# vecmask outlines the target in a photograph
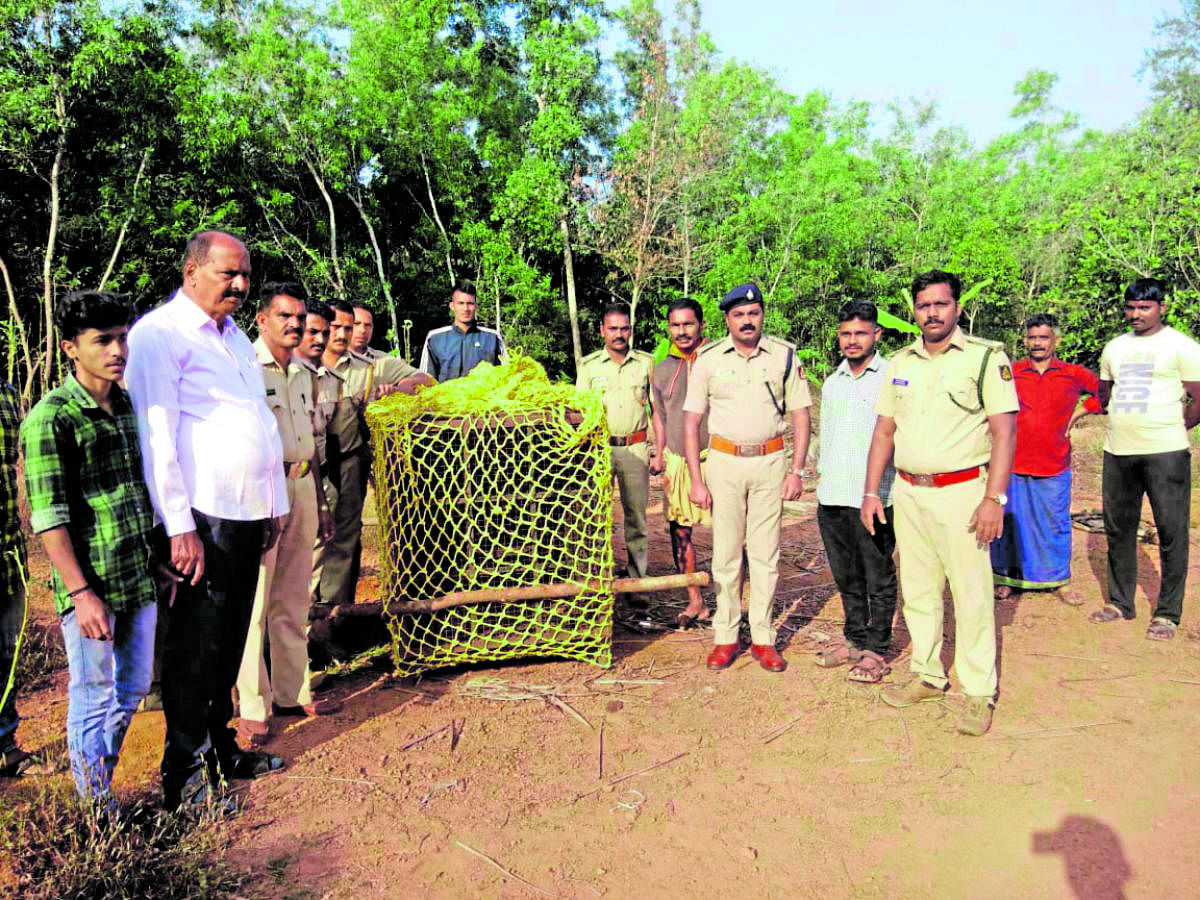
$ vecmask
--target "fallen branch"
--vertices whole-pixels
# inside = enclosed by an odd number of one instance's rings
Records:
[[[803,719],[803,715],[801,715],[783,725],[778,727],[772,731],[763,736],[762,741],[764,745],[769,743],[784,735],[788,731],[796,724]]]
[[[286,774],[282,777],[286,780],[299,780],[328,781],[357,784],[367,785],[372,787],[377,786],[375,782],[361,779],[355,779],[333,776],[307,776]]]
[[[555,695],[547,695],[545,698],[547,702],[566,714],[571,716],[593,731],[595,727],[584,717],[568,704]]]
[[[1024,655],[1039,657],[1043,657],[1093,662],[1105,662],[1103,659],[1042,652],[1026,652]]]
[[[456,839],[455,844],[461,848],[483,860],[505,875],[527,886],[543,895],[550,896],[549,892],[516,874],[502,866],[494,859],[486,854]]]
[[[1068,734],[1090,728],[1122,724],[1130,724],[1128,720],[1113,720],[1085,723],[1038,729],[1030,731],[1007,734],[1000,734],[996,737],[1005,738],[1020,738],[1050,734],[1063,733]]]
[[[451,728],[451,724],[446,724],[428,733],[408,742],[399,748],[400,751],[404,751],[425,741]]]
[[[665,766],[690,754],[689,750],[643,768],[620,776],[611,780],[606,784],[575,796],[571,802],[574,802],[634,777]]]

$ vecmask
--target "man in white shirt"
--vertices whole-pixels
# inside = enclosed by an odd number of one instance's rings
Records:
[[[1200,421],[1200,344],[1163,323],[1166,287],[1160,279],[1142,278],[1129,285],[1125,292],[1125,318],[1131,330],[1106,344],[1100,360],[1099,401],[1108,411],[1102,484],[1105,525],[1107,537],[1109,602],[1089,616],[1090,622],[1105,623],[1135,618],[1134,594],[1137,582],[1137,533],[1144,497],[1149,497],[1160,544],[1161,585],[1146,638],[1160,641],[1174,638],[1181,617],[1187,570],[1191,483],[1188,431]]]
[[[249,252],[240,240],[222,232],[202,232],[189,240],[183,268],[183,284],[168,302],[138,320],[129,333],[129,357],[125,378],[138,418],[147,484],[155,510],[162,555],[181,580],[169,610],[161,657],[166,734],[162,769],[164,805],[172,810],[183,804],[192,811],[207,804],[210,788],[224,779],[252,777],[282,766],[280,758],[240,751],[229,723],[233,713],[231,696],[245,643],[262,553],[275,543],[281,518],[288,510],[282,446],[275,419],[267,405],[262,370],[250,342],[231,317],[248,295],[250,270]]]
[[[848,681],[877,684],[889,670],[885,658],[889,650],[897,597],[897,576],[893,558],[895,544],[890,497],[895,469],[887,463],[877,493],[887,520],[876,524],[874,534],[869,533],[858,515],[865,486],[867,460],[876,420],[876,404],[886,376],[887,362],[875,347],[881,335],[876,306],[868,301],[856,300],[844,304],[838,312],[838,342],[844,359],[822,386],[820,418],[820,451],[817,519],[828,561],[841,596],[845,617],[842,639],[827,642],[817,654],[817,665],[832,667],[850,663]]]

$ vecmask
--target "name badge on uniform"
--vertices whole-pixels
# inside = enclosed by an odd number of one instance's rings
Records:
[[[275,395],[276,392],[274,388],[267,388],[266,391],[266,396],[271,396]]]
[[[907,379],[893,378],[891,384],[899,386],[908,386],[909,383]]]

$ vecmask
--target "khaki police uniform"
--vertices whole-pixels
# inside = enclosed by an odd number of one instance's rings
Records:
[[[576,383],[577,390],[602,392],[610,436],[612,466],[619,487],[624,517],[624,532],[630,577],[645,577],[647,573],[648,547],[647,509],[649,494],[649,477],[648,408],[653,361],[652,355],[632,349],[621,362],[615,361],[605,347],[581,360]]]
[[[314,552],[311,587],[313,603],[339,605],[354,603],[357,573],[357,563],[362,527],[362,513],[370,461],[370,447],[365,443],[361,425],[362,415],[368,402],[375,398],[377,385],[395,383],[416,373],[416,369],[397,357],[387,356],[371,361],[348,350],[335,364],[331,372],[338,377],[336,402],[326,428],[326,447],[335,440],[337,445],[337,473],[329,473],[336,486],[336,502],[332,506],[335,534],[330,542],[317,542]]]
[[[782,486],[790,464],[782,438],[792,411],[812,405],[808,388],[790,343],[764,335],[752,355],[744,357],[729,336],[701,349],[691,372],[684,412],[708,414],[709,446],[706,480],[712,499],[713,529],[712,576],[716,586],[717,609],[712,621],[715,645],[730,644],[738,641],[743,580],[742,553],[745,547],[750,577],[749,620],[753,644],[774,646],[776,634],[771,624],[771,610],[778,579],[779,542],[782,513]],[[790,350],[792,361],[785,378]]]
[[[290,360],[285,372],[260,338],[253,344],[263,369],[267,405],[275,416],[282,445],[289,509],[274,547],[262,557],[249,629],[237,681],[241,718],[265,723],[273,702],[283,706],[301,706],[312,702],[308,676],[307,625],[312,549],[318,530],[317,473],[311,468],[316,452],[313,422],[314,404],[312,371],[297,359]],[[271,667],[269,675],[264,658],[264,638],[270,641]]]
[[[877,404],[877,414],[895,419],[894,463],[898,473],[892,491],[894,525],[899,555],[904,617],[912,640],[911,670],[928,683],[942,688],[948,682],[941,660],[943,636],[943,589],[948,577],[955,608],[955,667],[965,695],[993,698],[997,688],[993,580],[988,546],[980,547],[967,525],[985,495],[991,444],[988,416],[1018,411],[1019,404],[1008,357],[999,344],[972,337],[956,328],[945,351],[930,357],[919,339],[893,356]],[[957,483],[934,486],[932,476],[963,473],[978,467],[978,474]]]

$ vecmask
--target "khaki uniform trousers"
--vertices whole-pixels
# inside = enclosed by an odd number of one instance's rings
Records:
[[[240,718],[262,722],[267,721],[272,701],[282,706],[301,706],[312,702],[308,676],[307,632],[312,548],[318,529],[316,487],[311,474],[298,479],[286,479],[290,511],[284,520],[282,531],[273,549],[262,557],[248,634],[237,681]],[[269,676],[264,657],[264,638],[269,640],[271,664]]]
[[[644,441],[628,447],[611,447],[612,466],[619,487],[624,519],[624,535],[628,556],[629,577],[646,577],[648,562],[648,537],[647,508],[649,496],[649,444]]]
[[[312,557],[312,601],[330,605],[354,603],[356,590],[356,559],[362,531],[362,514],[365,497],[365,486],[368,458],[361,446],[340,463],[340,488],[332,505],[335,533],[331,542],[317,544]]]
[[[713,551],[711,569],[716,588],[717,609],[712,621],[715,644],[729,644],[737,641],[740,623],[743,578],[742,555],[744,546],[748,560],[750,581],[749,620],[753,644],[774,646],[776,636],[771,624],[771,612],[777,584],[782,504],[781,490],[787,467],[786,454],[782,451],[761,457],[743,457],[712,451],[707,458],[706,480],[712,499],[712,531]]]
[[[911,671],[933,686],[944,687],[948,682],[941,658],[943,639],[943,589],[948,577],[953,598],[955,619],[955,667],[962,690],[969,696],[994,698],[997,686],[993,577],[988,547],[980,548],[973,533],[967,530],[971,517],[986,493],[985,475],[976,480],[943,487],[917,487],[897,477],[893,487],[893,516],[900,561],[900,579],[903,595],[903,613],[912,641]]]

